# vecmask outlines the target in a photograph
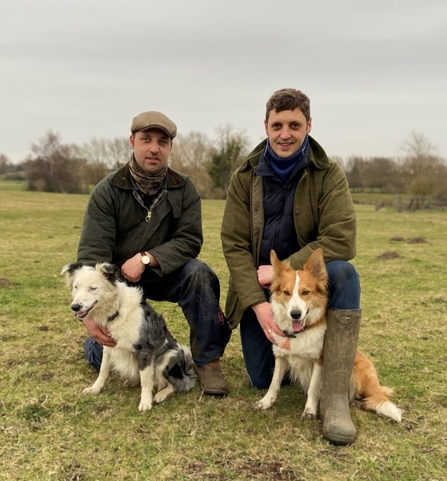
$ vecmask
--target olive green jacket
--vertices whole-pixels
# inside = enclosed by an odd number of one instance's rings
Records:
[[[356,230],[355,212],[346,177],[340,166],[328,157],[320,145],[309,136],[310,147],[309,162],[298,182],[294,203],[294,229],[301,249],[288,258],[293,269],[301,269],[313,251],[318,248],[323,248],[326,262],[334,260],[350,260],[355,256]],[[265,291],[258,282],[257,271],[259,264],[259,253],[264,229],[263,195],[263,178],[256,175],[256,170],[266,139],[250,153],[245,161],[232,175],[228,192],[221,232],[222,247],[230,273],[229,287],[227,295],[225,313],[233,328],[238,325],[245,309],[266,300]]]
[[[157,260],[160,266],[151,269],[161,276],[171,273],[199,254],[203,241],[200,195],[191,180],[186,176],[168,168],[167,175],[167,195],[149,211],[136,197],[130,178],[129,163],[109,175],[97,184],[90,197],[84,219],[78,251],[78,261],[88,264],[99,262],[110,262],[119,266],[140,251],[149,251]]]

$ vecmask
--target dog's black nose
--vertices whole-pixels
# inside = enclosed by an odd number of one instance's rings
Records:
[[[72,304],[71,307],[72,310],[76,312],[78,312],[81,308],[82,306],[79,304]]]
[[[301,317],[301,311],[297,310],[292,310],[290,314],[292,318],[292,319],[297,320],[299,320]]]

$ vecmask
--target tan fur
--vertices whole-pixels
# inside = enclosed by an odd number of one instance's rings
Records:
[[[295,337],[285,338],[275,335],[275,344],[273,350],[275,357],[275,368],[272,381],[267,394],[254,405],[254,410],[269,409],[276,400],[283,377],[287,371],[293,382],[299,382],[307,395],[307,401],[301,419],[315,418],[321,391],[324,335],[326,330],[326,313],[328,301],[327,283],[328,278],[322,249],[317,249],[310,257],[302,270],[294,271],[286,261],[280,262],[273,250],[271,254],[271,261],[274,271],[274,276],[271,288],[271,302],[276,323],[284,332]],[[363,409],[374,411],[397,422],[401,422],[401,412],[390,400],[392,389],[380,385],[375,367],[363,353],[357,350],[350,386],[350,400],[359,399]],[[301,323],[303,331],[294,333],[293,324]]]

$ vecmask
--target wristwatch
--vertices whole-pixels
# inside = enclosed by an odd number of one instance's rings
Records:
[[[151,260],[149,256],[148,256],[146,252],[140,252],[141,258],[141,262],[145,265],[150,265]]]

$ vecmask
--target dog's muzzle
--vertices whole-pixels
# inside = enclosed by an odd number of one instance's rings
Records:
[[[304,313],[298,309],[294,309],[290,312],[290,316],[292,321],[292,329],[294,333],[299,333],[303,331],[304,331],[305,327],[304,320],[307,316],[307,312]]]
[[[79,319],[81,319],[87,316],[91,310],[92,310],[96,303],[86,310],[82,311],[83,306],[82,304],[74,303],[72,304],[71,305],[71,309],[75,312],[75,316]]]

